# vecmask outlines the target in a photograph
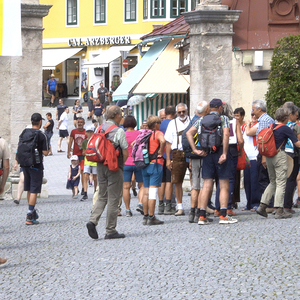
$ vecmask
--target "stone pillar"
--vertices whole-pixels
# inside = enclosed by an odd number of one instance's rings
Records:
[[[190,24],[190,107],[190,113],[193,114],[198,103],[203,100],[208,101],[214,98],[219,98],[226,102],[230,102],[231,95],[232,49],[233,23],[237,21],[241,12],[228,10],[228,6],[221,4],[221,0],[203,0],[198,5],[195,11],[184,13],[185,21]]]
[[[23,0],[21,6],[21,21],[22,43],[22,57],[10,57],[0,56],[0,72],[1,76],[0,93],[1,120],[0,123],[0,136],[8,142],[10,148],[11,156],[10,165],[13,166],[19,136],[23,129],[31,123],[30,116],[35,112],[42,112],[42,43],[43,17],[47,16],[52,5],[40,5],[38,0]]]

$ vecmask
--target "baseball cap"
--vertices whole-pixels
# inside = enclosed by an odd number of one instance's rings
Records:
[[[213,99],[212,99],[210,103],[210,107],[215,108],[217,108],[223,105],[223,104],[222,100],[215,98]]]
[[[33,115],[32,113],[31,120],[33,122],[39,122],[41,120],[45,120],[40,113],[34,113]]]
[[[90,125],[92,126],[88,126],[86,129],[86,131],[90,131],[94,132],[95,127],[93,126],[95,125]]]
[[[74,160],[79,160],[77,155],[72,155],[71,157],[71,161]]]

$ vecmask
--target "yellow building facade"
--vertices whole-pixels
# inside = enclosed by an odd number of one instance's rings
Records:
[[[54,73],[58,83],[58,96],[70,99],[79,99],[93,84],[95,93],[102,82],[111,92],[119,85],[122,74],[136,65],[140,58],[139,49],[140,37],[150,32],[156,27],[162,26],[178,17],[182,12],[189,11],[195,8],[198,0],[40,0],[40,4],[53,5],[48,16],[43,19],[44,30],[43,35],[43,81],[45,86],[51,73]]]

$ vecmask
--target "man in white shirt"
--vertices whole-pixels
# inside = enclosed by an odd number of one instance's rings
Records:
[[[190,123],[190,119],[188,115],[188,110],[187,105],[183,103],[179,103],[176,107],[177,118],[171,121],[168,126],[165,134],[166,146],[166,164],[167,168],[171,170],[171,179],[175,186],[175,192],[177,200],[177,211],[174,216],[181,216],[185,214],[183,209],[182,200],[183,192],[182,185],[188,164],[185,157],[182,146],[182,134],[185,129]]]
[[[57,129],[59,129],[59,133],[58,148],[57,152],[66,152],[62,150],[61,149],[61,145],[62,141],[66,136],[67,140],[67,146],[69,142],[68,124],[68,117],[69,109],[66,105],[66,107],[64,111],[61,115],[58,124]]]

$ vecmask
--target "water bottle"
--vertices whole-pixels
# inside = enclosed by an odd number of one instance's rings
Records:
[[[145,164],[149,164],[150,163],[149,158],[148,151],[145,147],[142,151]]]
[[[40,157],[39,153],[37,149],[35,149],[35,162],[36,164],[40,164],[41,160],[40,162]]]

